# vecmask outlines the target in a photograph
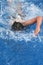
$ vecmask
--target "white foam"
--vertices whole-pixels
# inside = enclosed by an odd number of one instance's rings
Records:
[[[29,33],[22,31],[16,32],[18,31],[14,32],[9,29],[9,26],[7,29],[0,27],[0,38],[5,39],[11,40],[12,39],[16,41],[19,41],[17,40],[22,41],[23,40],[27,42],[28,41],[32,41],[33,37],[35,42],[36,40],[37,42],[37,37],[40,42],[42,41],[40,35],[38,35],[38,36],[34,38],[33,33],[29,32]],[[28,14],[26,14],[26,18],[25,16],[24,20],[30,19],[39,15],[43,15],[43,13],[41,9],[37,7],[36,6],[35,4],[31,3],[32,4],[28,3],[24,3],[22,6],[25,8],[27,9],[25,9]],[[5,22],[1,19],[0,18],[0,23],[8,25],[9,24],[5,24],[7,23],[5,20]],[[10,13],[14,13],[14,11],[15,10],[9,7],[9,9],[11,12]],[[12,10],[11,11],[11,9],[12,9]],[[12,12],[12,11],[13,11],[13,12]]]
[[[6,29],[0,27],[0,38],[8,40],[10,40],[19,41],[17,40],[22,41],[24,40],[25,42],[32,41],[33,37],[35,42],[35,39],[37,42],[37,37],[38,39],[41,43],[41,39],[40,36],[34,37],[33,36],[31,32],[29,33],[25,33],[24,31],[20,31],[16,32],[18,31],[14,32],[10,30]],[[40,39],[39,40],[39,38],[40,38]]]

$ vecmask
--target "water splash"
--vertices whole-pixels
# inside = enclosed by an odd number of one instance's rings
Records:
[[[26,42],[31,41],[35,42],[36,41],[42,42],[42,40],[43,38],[40,36],[39,35],[35,37],[33,37],[32,32],[26,33],[28,32],[22,31],[20,31],[16,32],[18,31],[14,32],[13,31],[0,27],[0,38],[7,40],[10,40],[19,41],[17,40],[22,41],[24,40]]]
[[[23,40],[25,41],[28,42],[28,41],[39,41],[42,42],[43,37],[42,37],[39,35],[37,37],[34,38],[32,35],[32,31],[33,29],[30,30],[30,32],[26,32],[26,31],[19,31],[18,32],[16,31],[16,32],[14,32],[10,30],[10,28],[8,24],[8,22],[6,22],[6,20],[8,21],[7,17],[10,15],[13,16],[14,15],[15,16],[14,14],[16,14],[16,16],[18,15],[14,9],[10,7],[6,7],[4,11],[6,13],[6,11],[11,13],[6,17],[6,15],[5,15],[5,19],[3,20],[3,18],[0,18],[0,22],[2,24],[2,26],[0,26],[0,38],[2,38],[2,39],[7,39],[10,40],[13,39],[13,40],[18,41],[19,40],[19,41],[23,41]],[[24,17],[21,16],[21,17],[24,20],[30,19],[40,15],[40,16],[43,16],[43,11],[38,7],[35,4],[26,2],[24,3],[22,2],[22,7],[21,8],[22,8],[22,12],[24,16],[24,14],[26,15]],[[9,19],[9,21],[11,20]],[[30,13],[32,13],[30,14]],[[3,13],[4,14],[4,13]],[[4,17],[4,16],[3,16]],[[6,20],[5,20],[6,19]],[[29,31],[29,30],[28,31]]]

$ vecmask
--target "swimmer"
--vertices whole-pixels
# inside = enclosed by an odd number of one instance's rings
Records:
[[[16,19],[12,21],[11,22],[10,24],[13,30],[21,30],[25,27],[32,24],[36,23],[36,27],[34,31],[34,35],[36,36],[40,31],[40,27],[42,22],[42,17],[40,16],[38,16],[29,20],[24,21],[22,20]]]
[[[37,35],[39,33],[41,24],[42,22],[42,17],[40,16],[38,16],[29,20],[24,21],[19,17],[13,20],[12,20],[10,24],[13,30],[20,30],[27,26],[32,24],[35,23],[36,23],[36,27],[34,31],[34,35]],[[19,12],[17,8],[17,13],[20,15],[21,14],[20,11]],[[13,1],[11,0],[6,0],[10,3]],[[19,7],[18,6],[18,8],[19,8]]]

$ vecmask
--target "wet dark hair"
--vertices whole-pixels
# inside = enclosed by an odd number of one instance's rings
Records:
[[[16,31],[21,30],[25,27],[19,22],[17,22],[15,21],[12,26],[12,30],[18,30]]]

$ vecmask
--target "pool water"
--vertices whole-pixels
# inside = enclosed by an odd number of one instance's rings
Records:
[[[38,0],[37,1],[35,0],[29,1],[31,0],[12,0],[12,4],[8,5],[10,4],[6,1],[8,0],[0,0],[0,65],[43,65],[43,21],[41,25],[41,30],[37,36],[35,37],[32,36],[33,30],[34,30],[36,25],[34,24],[30,26],[28,26],[25,30],[21,31],[16,32],[18,31],[12,31],[10,28],[9,23],[12,18],[13,17],[17,17],[18,15],[18,14],[15,9],[16,9],[16,5],[17,7],[16,3],[19,2],[20,2],[21,6],[22,4],[21,9],[23,16],[20,17],[24,20],[25,20],[33,18],[37,16],[43,16],[43,1],[41,0],[40,1]]]

